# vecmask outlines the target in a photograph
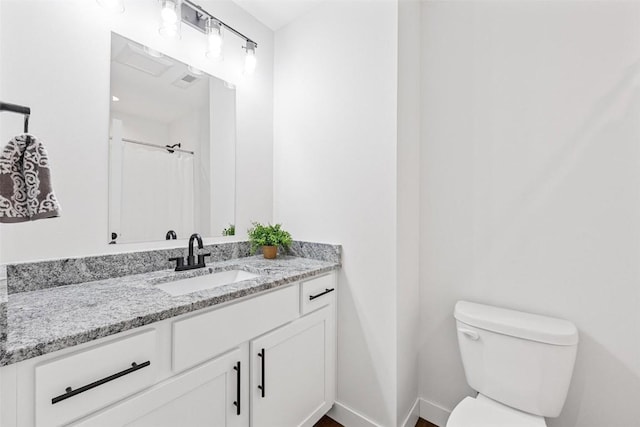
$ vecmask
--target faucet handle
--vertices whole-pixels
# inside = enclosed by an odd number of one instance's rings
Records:
[[[204,265],[205,263],[205,257],[207,257],[211,256],[211,253],[206,253],[202,254],[199,254],[198,257],[198,265]]]
[[[172,257],[174,258],[169,258],[168,262],[169,261],[176,261],[176,271],[184,266],[184,258],[182,257]]]

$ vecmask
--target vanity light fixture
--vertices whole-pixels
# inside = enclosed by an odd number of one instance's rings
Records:
[[[111,12],[118,13],[123,13],[125,9],[124,6],[124,0],[97,0],[97,3],[104,8]]]
[[[159,32],[162,36],[170,38],[180,38],[180,21],[179,17],[180,11],[180,0],[159,0],[161,22]]]
[[[247,40],[246,45],[243,49],[245,49],[246,53],[244,67],[244,74],[250,75],[254,72],[256,67],[257,61],[255,54],[256,45],[254,42]]]
[[[207,38],[207,47],[206,56],[209,58],[218,58],[222,55],[223,40],[223,36],[221,23],[217,20],[213,18],[208,18],[205,26],[206,30]]]
[[[255,51],[257,47],[257,43],[235,29],[226,24],[208,12],[198,5],[189,0],[182,0],[181,5],[181,20],[185,23],[197,30],[203,33],[207,36],[207,49],[206,56],[210,58],[215,58],[222,55],[223,35],[225,30],[244,40],[247,44],[243,48],[248,52],[245,61],[245,73],[250,73],[255,69],[256,63]]]
[[[160,22],[159,33],[163,36],[169,38],[180,38],[181,23],[184,22],[199,31],[205,34],[207,38],[206,58],[218,58],[222,56],[223,43],[225,30],[244,40],[246,45],[242,47],[246,52],[244,66],[244,75],[252,74],[256,68],[257,60],[256,55],[257,43],[211,14],[198,5],[189,0],[157,0],[160,7]],[[98,4],[108,10],[120,13],[124,11],[124,0],[97,0]],[[158,51],[145,47],[145,52],[152,57],[159,58],[164,56]]]

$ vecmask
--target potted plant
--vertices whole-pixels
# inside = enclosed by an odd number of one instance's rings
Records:
[[[292,240],[290,233],[281,228],[281,224],[269,225],[263,225],[257,222],[253,222],[253,227],[248,230],[248,234],[251,244],[251,253],[255,253],[258,248],[262,248],[264,258],[268,259],[272,259],[276,258],[278,246],[287,249],[291,246]]]
[[[234,236],[235,234],[235,226],[234,224],[230,224],[228,228],[223,229],[222,234],[222,236]]]

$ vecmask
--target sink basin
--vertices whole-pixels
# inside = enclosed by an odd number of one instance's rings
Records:
[[[234,283],[259,277],[258,275],[241,270],[230,270],[184,279],[160,284],[155,286],[173,296],[185,295],[194,292],[218,287]]]

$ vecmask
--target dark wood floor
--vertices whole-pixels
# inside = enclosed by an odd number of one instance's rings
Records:
[[[343,426],[327,416],[324,416],[319,422],[314,425],[314,427],[345,427]],[[438,427],[433,424],[420,418],[418,422],[415,427]]]

